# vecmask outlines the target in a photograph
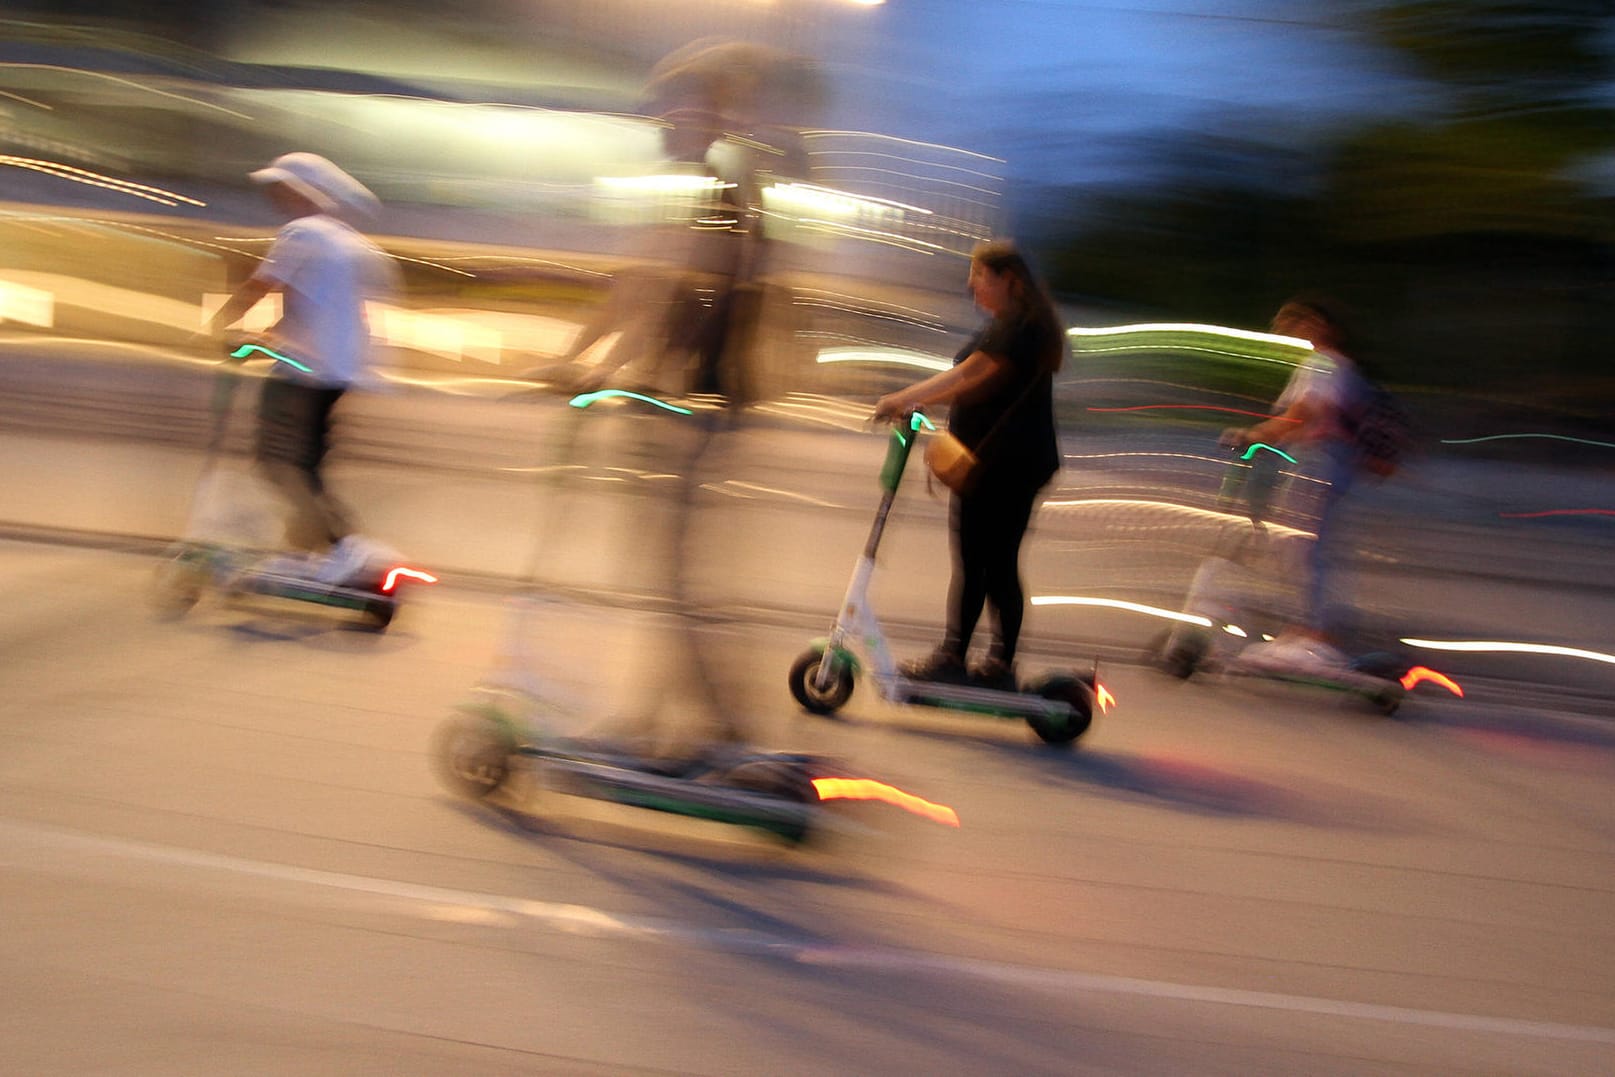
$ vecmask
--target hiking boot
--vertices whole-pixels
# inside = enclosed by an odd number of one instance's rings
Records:
[[[902,675],[911,680],[955,684],[967,684],[970,678],[963,661],[956,653],[940,647],[928,657],[905,663],[899,668]]]
[[[1012,692],[1018,691],[1018,684],[1013,664],[996,657],[988,657],[981,663],[970,670],[970,682],[973,686],[997,691]]]

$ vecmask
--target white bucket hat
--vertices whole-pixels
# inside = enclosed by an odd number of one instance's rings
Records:
[[[380,210],[380,202],[370,190],[328,159],[316,154],[305,152],[293,152],[276,157],[267,167],[249,173],[249,179],[261,184],[281,183],[295,191],[326,213],[347,218],[372,218]]]

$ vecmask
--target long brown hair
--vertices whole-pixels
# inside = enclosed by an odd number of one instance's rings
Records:
[[[1007,274],[1013,282],[1012,293],[1021,310],[1017,312],[1030,320],[1046,322],[1054,327],[1061,343],[1046,361],[1049,371],[1059,370],[1065,357],[1064,330],[1052,299],[1026,258],[1012,240],[996,239],[978,243],[971,252],[971,260],[1002,276]]]

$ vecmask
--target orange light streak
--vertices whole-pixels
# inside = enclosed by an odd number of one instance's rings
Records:
[[[1461,687],[1449,677],[1423,666],[1415,666],[1408,670],[1400,682],[1406,690],[1411,690],[1420,682],[1429,681],[1445,688],[1458,697],[1462,698],[1464,693]]]
[[[956,812],[947,806],[933,803],[884,783],[870,779],[816,778],[811,781],[821,801],[837,799],[880,800],[944,825],[958,827],[960,823]]]
[[[1101,713],[1107,713],[1111,706],[1117,702],[1115,698],[1104,685],[1096,682],[1095,686],[1096,692],[1096,700],[1101,710]]]

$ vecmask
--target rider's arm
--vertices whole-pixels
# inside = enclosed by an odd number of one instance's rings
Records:
[[[259,301],[278,286],[273,282],[255,275],[250,277],[231,295],[210,320],[209,331],[216,335],[240,319]]]
[[[1313,398],[1309,394],[1296,400],[1282,413],[1239,432],[1239,440],[1246,445],[1257,442],[1275,445],[1282,445],[1302,437],[1317,424],[1321,414]]]
[[[876,406],[875,419],[890,419],[931,405],[951,403],[959,398],[970,395],[983,386],[1002,376],[1008,364],[1004,359],[976,350],[961,362],[918,383],[880,398]]]

